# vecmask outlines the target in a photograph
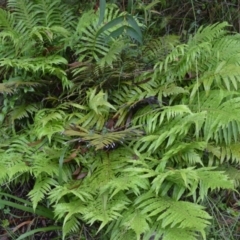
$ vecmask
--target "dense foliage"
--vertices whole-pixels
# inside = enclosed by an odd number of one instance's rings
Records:
[[[111,3],[107,4],[103,1],[93,9],[91,3],[85,3],[82,8],[77,9],[72,5],[59,0],[8,0],[6,8],[0,9],[0,80],[1,104],[0,175],[1,193],[0,204],[31,212],[49,219],[55,219],[58,225],[41,231],[56,230],[61,224],[63,238],[76,232],[80,233],[86,224],[91,224],[93,231],[101,239],[147,239],[151,238],[169,240],[181,240],[206,239],[207,228],[211,221],[211,212],[204,208],[210,192],[216,193],[224,188],[231,192],[238,187],[238,164],[240,160],[239,146],[240,120],[240,60],[240,37],[227,22],[216,23],[203,27],[194,26],[194,31],[180,37],[173,35],[161,35],[165,25],[158,29],[159,20],[152,15],[167,3],[157,1],[144,5]],[[14,196],[13,190],[20,186],[28,185],[26,199]],[[29,207],[21,208],[19,202]]]

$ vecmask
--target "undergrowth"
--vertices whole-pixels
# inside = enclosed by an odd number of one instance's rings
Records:
[[[142,6],[138,0],[133,4],[100,2],[99,7],[90,2],[79,12],[64,1],[36,0],[9,0],[5,9],[0,9],[0,74],[1,110],[0,169],[0,199],[2,234],[18,239],[43,237],[69,239],[77,236],[81,239],[135,239],[139,240],[158,239],[168,240],[221,239],[238,237],[238,197],[240,156],[239,152],[240,114],[239,73],[240,37],[226,21],[206,26],[196,27],[184,39],[175,35],[161,35],[164,25],[156,32],[160,19],[155,19],[157,13],[165,6],[168,13],[168,3],[156,1]],[[24,234],[18,231],[24,226]],[[205,3],[207,9],[211,3]],[[192,2],[188,1],[184,7]]]

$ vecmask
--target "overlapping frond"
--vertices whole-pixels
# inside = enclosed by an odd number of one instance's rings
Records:
[[[91,10],[80,16],[77,26],[71,9],[59,9],[60,1],[40,0],[33,1],[21,0],[8,0],[8,11],[0,10],[0,53],[2,57],[0,64],[2,75],[0,92],[9,98],[3,99],[3,124],[9,125],[24,118],[28,118],[25,128],[18,132],[20,138],[4,136],[0,146],[0,184],[32,178],[35,183],[28,195],[35,207],[46,198],[55,209],[55,216],[63,225],[63,236],[79,229],[81,220],[91,224],[97,223],[100,230],[106,227],[106,236],[110,239],[148,239],[152,236],[166,240],[179,239],[196,239],[199,233],[205,238],[204,230],[209,223],[210,215],[199,205],[209,192],[222,188],[232,190],[239,179],[236,176],[237,168],[220,171],[215,166],[240,162],[239,147],[240,124],[239,71],[240,37],[236,35],[228,35],[226,29],[227,23],[215,24],[199,30],[194,37],[184,44],[175,45],[175,37],[162,38],[138,48],[135,47],[142,42],[141,25],[136,18],[125,12],[121,13],[115,5],[107,5],[104,17],[101,9],[95,12]],[[36,93],[36,97],[30,95],[22,100],[23,93]],[[39,82],[49,84],[36,91]],[[20,94],[11,98],[10,92]]]
[[[143,209],[141,208],[145,208],[141,211],[144,213],[149,213],[149,216],[154,216],[158,214],[158,221],[162,221],[162,226],[165,227],[170,225],[171,227],[178,226],[181,228],[188,228],[196,230],[202,231],[208,223],[207,221],[210,217],[207,213],[203,211],[201,207],[194,205],[190,203],[182,202],[181,201],[175,202],[167,198],[157,198],[153,195],[147,196],[147,194],[142,196],[145,199],[139,204],[138,208]],[[184,209],[186,208],[188,209],[187,213],[185,210],[179,211],[180,209]],[[198,221],[194,221],[198,218]],[[140,202],[140,197],[138,202]]]

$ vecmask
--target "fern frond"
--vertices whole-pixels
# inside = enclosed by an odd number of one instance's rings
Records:
[[[9,144],[11,147],[5,152],[10,153],[21,153],[23,154],[25,152],[29,154],[33,153],[32,152],[31,149],[28,148],[28,145],[29,141],[26,137],[25,135],[22,136],[16,139],[11,139],[11,142]]]
[[[230,180],[227,175],[224,171],[205,171],[208,169],[203,168],[197,170],[199,176],[200,182],[199,195],[200,193],[199,200],[203,200],[207,194],[208,190],[215,190],[213,189],[219,190],[220,188],[227,189],[234,189],[234,186],[233,181]],[[217,183],[216,180],[216,179],[218,179]]]
[[[163,230],[163,240],[170,240],[174,239],[183,240],[196,240],[198,236],[193,230],[183,229],[179,230],[179,228],[172,228],[169,230]],[[203,238],[206,239],[205,235],[202,231]]]
[[[111,45],[108,51],[101,59],[99,62],[99,66],[101,67],[108,66],[112,66],[112,65],[114,61],[116,62],[119,58],[120,54],[124,48],[125,46],[125,42],[121,40],[117,39],[119,40],[114,41]]]
[[[58,156],[49,156],[44,153],[38,152],[38,156],[32,156],[32,160],[33,158],[34,162],[30,162],[32,166],[31,165],[31,170],[36,178],[41,178],[40,175],[47,176],[45,175],[52,177],[57,175],[58,173],[59,175],[59,165],[55,158]]]
[[[92,196],[94,192],[93,190],[88,188],[84,188],[84,190],[80,187],[77,186],[80,183],[76,182],[71,182],[71,183],[63,185],[64,186],[59,185],[54,188],[50,193],[49,191],[49,199],[51,203],[57,203],[61,200],[60,199],[67,195],[73,194],[71,195],[75,196],[84,203],[88,202],[93,200],[93,196]],[[75,186],[76,185],[76,188]]]
[[[79,218],[77,216],[73,215],[72,215],[70,219],[69,217],[69,220],[65,222],[65,224],[63,226],[63,239],[65,239],[66,235],[70,234],[70,233],[79,231],[81,227],[81,222]]]
[[[64,111],[60,110],[42,109],[42,110],[38,112],[35,116],[35,131],[37,135],[40,139],[44,136],[48,136],[48,139],[51,140],[52,135],[56,133],[62,133],[64,129],[65,121],[65,115]]]
[[[223,22],[221,23],[217,23],[207,26],[203,27],[203,26],[199,28],[197,32],[192,39],[190,39],[188,43],[191,47],[191,45],[195,45],[196,43],[209,42],[222,38],[227,32],[225,29],[230,26],[229,25],[227,22]]]
[[[9,11],[3,10],[1,7],[0,12],[0,26],[1,30],[12,32],[10,31],[14,31],[15,19],[12,13],[8,12]]]
[[[13,93],[15,89],[7,84],[5,83],[0,83],[0,92],[2,93],[9,94]]]
[[[219,102],[215,106],[214,102],[217,102],[217,98],[211,100],[211,105],[208,106],[203,104],[203,107],[208,111],[207,118],[204,125],[204,136],[206,140],[213,139],[218,143],[224,142],[228,144],[232,142],[237,142],[240,127],[239,118],[239,104],[240,98],[236,97],[231,99],[228,99],[223,102]],[[213,109],[214,104],[215,108]]]
[[[89,143],[90,146],[94,146],[96,150],[102,149],[105,147],[109,148],[113,148],[118,144],[124,143],[125,141],[141,135],[143,134],[143,132],[136,129],[130,128],[128,129],[114,132],[106,130],[101,133],[91,131],[85,132],[78,131],[72,130],[65,130],[63,133],[68,136],[77,136],[81,137],[81,141]]]
[[[146,214],[150,217],[156,216],[160,226],[163,228],[168,228],[169,231],[171,231],[171,228],[177,227],[180,229],[186,229],[194,231],[199,231],[204,236],[204,228],[208,225],[211,218],[207,212],[203,211],[203,207],[199,206],[199,205],[188,202],[180,201],[175,201],[170,198],[164,197],[156,197],[154,193],[149,192],[144,194],[138,198],[135,202],[137,209],[141,210],[142,214]],[[188,209],[188,211],[182,210],[184,209]]]
[[[16,179],[22,175],[27,173],[29,174],[31,173],[31,169],[30,166],[28,166],[27,162],[24,161],[23,156],[22,154],[9,154],[8,158],[7,156],[7,159],[5,155],[6,160],[11,161],[11,157],[13,159],[17,159],[12,163],[6,163],[9,170],[11,171],[7,171],[8,177],[9,180],[12,181],[15,179]]]
[[[111,229],[111,234],[109,238],[110,240],[125,239],[134,239],[136,238],[136,234],[133,230],[129,230],[123,229],[125,228],[120,229],[116,227],[116,228]]]
[[[158,61],[159,61],[163,60],[166,55],[173,49],[173,47],[179,43],[179,37],[174,35],[169,35],[155,39],[149,41],[151,42],[146,43],[146,44],[143,48],[144,62],[145,60],[148,64],[149,62],[153,64],[154,64]]]
[[[32,2],[30,2],[26,0],[9,0],[8,3],[8,8],[13,10],[13,14],[17,21],[16,29],[19,33],[24,34],[27,32],[31,31],[34,27],[38,25],[38,11],[34,11],[36,10],[36,5]]]
[[[149,223],[151,223],[151,219],[150,218],[145,216],[145,214],[142,214],[141,211],[137,210],[134,208],[129,208],[129,210],[127,213],[123,214],[122,218],[120,218],[121,223],[120,228],[118,225],[119,231],[119,235],[122,233],[124,237],[124,231],[129,231],[130,229],[134,231],[135,233],[135,237],[136,239],[140,239],[140,236],[144,233],[149,231]],[[113,229],[112,232],[116,231],[118,229]],[[117,227],[116,225],[115,228]]]
[[[33,205],[33,209],[35,210],[39,202],[43,199],[44,199],[48,192],[51,190],[52,186],[54,186],[58,183],[54,180],[55,179],[49,178],[42,179],[38,178],[35,183],[33,188],[28,194],[28,195],[31,200]]]
[[[77,46],[76,54],[80,55],[79,62],[86,62],[90,60],[96,63],[102,68],[108,66],[112,66],[113,62],[119,58],[119,53],[122,52],[125,47],[127,41],[126,36],[127,35],[135,39],[140,42],[141,40],[141,32],[139,27],[137,23],[134,18],[126,13],[121,14],[117,8],[112,5],[108,5],[105,10],[104,19],[102,24],[98,24],[98,19],[96,14],[91,11],[84,13],[80,20],[78,24],[76,33],[73,37],[71,42],[71,46]],[[74,70],[76,74],[86,70],[86,67],[81,67]],[[82,41],[79,41],[79,36]]]
[[[234,181],[234,185],[235,187],[239,187],[240,185],[240,169],[239,171],[238,167],[232,166],[226,166],[222,165],[224,166],[219,167],[219,170],[226,172],[225,173],[229,178],[230,179],[233,181]]]
[[[174,239],[185,240],[183,239],[190,240],[195,240],[199,238],[199,236],[194,230],[188,229],[184,229],[174,228],[174,227],[170,229],[169,228],[163,229],[165,228],[161,229],[159,228],[157,223],[153,223],[152,226],[151,230],[143,236],[143,240],[147,240],[152,237],[153,237],[156,239],[170,240]],[[206,235],[203,235],[203,239],[206,239],[205,236]]]
[[[189,131],[193,129],[193,126],[196,126],[196,136],[199,136],[199,132],[200,130],[199,126],[202,126],[206,113],[202,112],[202,113],[191,114],[187,113],[182,116],[177,116],[168,123],[164,122],[160,131],[159,127],[153,134],[146,135],[148,136],[144,136],[137,142],[136,142],[135,146],[138,151],[142,152],[146,150],[151,151],[155,151],[164,146],[165,148],[171,146],[178,138],[178,141],[183,141],[179,139],[185,139]],[[148,116],[151,118],[152,114]]]
[[[107,196],[103,195],[100,196],[83,209],[83,218],[89,222],[91,224],[96,221],[101,221],[101,226],[100,224],[99,230],[103,228],[106,224],[121,217],[121,212],[125,209],[126,209],[130,202],[130,201],[124,194],[120,193],[119,193],[112,199],[108,201]]]
[[[55,26],[62,26],[64,29],[71,30],[76,23],[76,19],[73,13],[73,9],[71,9],[71,6],[64,4],[59,1],[42,0],[38,0],[36,6],[38,10],[38,17],[41,21],[41,23],[43,26],[51,28]]]
[[[69,80],[67,79],[65,71],[58,67],[59,65],[66,64],[66,59],[60,56],[49,56],[51,57],[38,58],[16,59],[6,58],[1,60],[0,62],[0,66],[8,69],[9,68],[15,68],[20,70],[24,70],[26,72],[32,72],[36,74],[40,73],[41,74],[45,73],[44,74],[48,73],[48,74],[57,76],[62,82],[63,86],[68,88],[71,84]]]
[[[30,116],[34,113],[38,111],[38,109],[36,105],[31,104],[29,105],[23,105],[15,107],[13,111],[10,112],[10,116],[12,121],[17,120],[15,119],[20,119],[29,117]]]
[[[218,158],[220,159],[220,163],[223,164],[225,162],[237,163],[237,165],[240,161],[240,150],[239,152],[240,143],[238,142],[233,142],[233,143],[219,147],[219,153]]]
[[[65,218],[64,220],[64,224],[68,222],[71,218],[73,216],[76,214],[84,212],[83,211],[84,206],[81,201],[77,200],[72,200],[71,204],[65,203],[60,203],[56,204],[54,211],[55,215],[57,219]]]
[[[124,171],[130,175],[130,178],[138,177],[140,179],[152,179],[151,189],[155,191],[157,195],[159,194],[164,197],[165,196],[170,196],[171,194],[172,199],[179,200],[185,194],[189,196],[193,196],[194,201],[201,200],[205,198],[210,191],[214,190],[218,190],[219,188],[228,189],[234,189],[233,183],[227,176],[224,172],[217,171],[213,168],[202,167],[198,169],[194,167],[190,167],[179,169],[170,169],[166,168],[162,171],[162,166],[164,163],[164,159],[159,160],[161,162],[144,159],[135,161],[132,166],[127,166]],[[180,156],[178,166],[181,166]],[[216,177],[219,180],[216,183]],[[185,164],[188,166],[190,164]]]
[[[102,190],[104,193],[107,189],[111,195],[110,194],[110,199],[115,196],[115,195],[121,191],[126,191],[131,189],[135,195],[140,195],[142,189],[143,189],[147,190],[149,187],[149,183],[148,179],[144,178],[139,178],[139,175],[132,176],[132,175],[128,173],[126,173],[130,170],[128,168],[128,171],[123,171],[126,172],[125,174],[122,174],[117,177],[110,180],[102,189]]]

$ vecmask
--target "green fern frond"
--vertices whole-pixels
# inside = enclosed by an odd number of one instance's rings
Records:
[[[9,167],[7,168],[11,170],[7,172],[9,180],[12,181],[18,178],[22,175],[27,173],[29,174],[31,173],[31,169],[29,165],[28,167],[27,161],[26,159],[26,163],[23,158],[22,154],[10,154],[8,157],[12,157],[12,159],[18,159],[11,163],[12,164],[8,163],[7,165]],[[9,161],[11,160],[8,158],[5,159]]]
[[[64,220],[64,224],[68,222],[71,218],[73,216],[76,214],[82,213],[84,209],[82,208],[86,207],[82,204],[82,202],[78,200],[72,200],[71,204],[65,203],[60,203],[56,204],[54,211],[56,219],[66,218]],[[63,226],[64,228],[64,225]]]
[[[65,215],[64,221],[64,225],[75,215],[80,213],[83,214],[83,219],[87,220],[91,225],[95,220],[103,222],[101,223],[100,229],[109,222],[120,217],[121,216],[120,212],[129,204],[129,200],[123,195],[122,194],[118,194],[116,199],[114,199],[110,201],[108,201],[108,204],[104,203],[105,200],[103,196],[99,196],[98,198],[93,201],[91,201],[88,205],[84,204],[78,200],[79,201],[72,201],[71,205],[64,203],[60,203],[56,205],[56,207],[55,212],[57,217],[62,217]],[[67,213],[67,215],[64,214]]]
[[[124,194],[120,193],[110,200],[107,199],[108,196],[102,195],[100,196],[83,209],[83,218],[89,222],[91,224],[95,222],[96,221],[100,221],[101,223],[99,230],[103,228],[106,224],[121,217],[121,212],[125,209],[126,209],[130,202],[130,201]]]
[[[93,196],[92,196],[94,192],[93,189],[86,188],[82,189],[82,187],[79,187],[79,182],[71,182],[71,183],[63,185],[64,186],[59,185],[55,187],[52,191],[49,192],[49,199],[51,202],[52,203],[57,203],[61,200],[59,199],[63,198],[63,197],[71,194],[71,195],[76,197],[84,203],[88,202],[93,200]]]
[[[226,172],[225,173],[229,178],[230,179],[233,181],[234,181],[234,183],[235,187],[239,187],[240,185],[240,169],[239,171],[238,167],[232,166],[226,166],[222,165],[224,166],[219,167],[219,170]]]
[[[179,86],[174,83],[169,83],[171,84],[166,83],[168,84],[162,84],[161,86],[157,86],[155,91],[157,92],[158,99],[161,104],[162,102],[165,106],[163,98],[169,97],[171,99],[179,96],[179,95],[183,97],[184,95],[188,95],[189,93],[190,92],[186,89],[183,89],[185,88]]]
[[[137,209],[141,210],[142,214],[146,214],[150,217],[156,216],[157,217],[156,221],[158,221],[161,228],[167,228],[170,232],[172,228],[177,227],[180,229],[185,229],[195,231],[199,231],[204,236],[204,229],[208,225],[211,218],[207,212],[203,211],[203,207],[199,206],[199,205],[188,202],[180,201],[175,201],[170,198],[164,197],[156,197],[154,193],[149,192],[144,194],[138,198],[135,202]],[[185,211],[186,208],[189,211]]]
[[[58,26],[51,27],[51,28],[41,26],[37,26],[33,28],[30,34],[31,38],[35,39],[36,38],[41,42],[43,43],[49,41],[47,42],[52,43],[56,37],[57,38],[59,36],[64,37],[68,37],[70,34],[67,30],[62,27]]]
[[[147,222],[151,222],[150,218],[146,218],[146,216],[138,210],[134,209],[129,209],[130,211],[128,212],[126,217],[124,216],[123,215],[124,222],[121,224],[127,229],[133,229],[136,234],[137,239],[140,239],[141,234],[147,232],[149,229],[149,223]]]
[[[69,80],[67,79],[65,71],[58,67],[60,65],[67,64],[66,59],[60,56],[49,56],[51,57],[37,58],[17,59],[6,58],[1,60],[0,62],[0,66],[8,69],[9,68],[13,68],[21,70],[23,70],[26,72],[34,72],[35,74],[42,73],[40,74],[45,74],[47,73],[51,75],[55,75],[56,76],[61,80],[64,87],[69,87],[71,84]]]
[[[73,13],[73,9],[71,9],[71,6],[64,4],[59,1],[42,0],[38,0],[40,1],[37,1],[36,7],[38,10],[38,17],[41,21],[41,23],[43,26],[51,28],[57,26],[63,26],[64,29],[72,30],[73,27],[76,23],[76,19]]]
[[[112,197],[120,191],[129,190],[131,189],[135,195],[140,195],[141,191],[141,189],[145,189],[145,190],[149,188],[149,181],[146,179],[142,178],[142,179],[137,176],[131,176],[128,174],[123,174],[112,180],[103,188],[109,189],[109,192],[112,193],[110,197]]]
[[[78,120],[76,118],[75,124],[77,124],[83,127],[83,128],[87,128],[89,129],[94,128],[99,131],[103,129],[108,119],[108,115],[109,115],[111,109],[115,110],[114,106],[108,102],[107,98],[107,93],[100,91],[96,94],[96,89],[90,89],[87,93],[87,101],[86,105],[80,105],[68,103],[73,107],[75,107],[82,110],[85,110],[81,116]],[[73,117],[74,113],[72,113]],[[64,107],[63,104],[62,107]]]
[[[31,71],[35,72],[40,71],[53,73],[56,71],[54,67],[55,65],[66,64],[67,64],[67,60],[62,57],[58,56],[49,56],[51,57],[38,58],[32,59],[34,58],[28,59],[23,59],[17,60],[19,59],[2,59],[0,63],[2,66],[20,68],[18,69],[23,69],[27,71],[31,70]]]
[[[55,218],[63,223],[63,236],[79,230],[81,222],[99,225],[99,231],[106,227],[106,239],[142,239],[147,240],[153,237],[166,240],[183,239],[196,240],[201,236],[206,239],[204,232],[209,223],[210,215],[199,205],[210,191],[222,189],[234,189],[239,180],[237,167],[227,169],[227,165],[232,165],[240,161],[239,145],[240,123],[240,96],[238,92],[240,84],[240,48],[239,35],[227,34],[228,23],[215,24],[205,28],[200,28],[196,35],[187,43],[178,45],[162,38],[153,41],[142,47],[136,47],[142,38],[140,24],[136,18],[125,12],[121,13],[116,5],[107,5],[104,16],[97,11],[91,10],[80,15],[78,23],[71,10],[59,0],[54,1],[48,0],[9,0],[7,12],[0,9],[0,46],[2,83],[0,83],[0,92],[4,93],[2,108],[3,128],[0,132],[3,136],[0,142],[0,185],[8,182],[25,183],[30,176],[35,185],[28,194],[35,209],[40,201],[49,201],[54,208]],[[24,128],[11,129],[11,121],[29,118]],[[48,90],[37,83],[49,81]],[[6,95],[15,91],[22,95]],[[64,88],[56,86],[58,80]],[[223,164],[223,169],[215,167]],[[23,95],[31,91],[35,92],[28,95]]]
[[[10,116],[12,121],[17,120],[15,119],[19,119],[26,118],[30,116],[37,111],[38,111],[38,109],[36,105],[31,104],[29,105],[23,105],[15,107],[13,111],[10,112]]]
[[[199,88],[202,90],[202,84],[207,92],[213,83],[217,86],[223,89],[237,89],[239,84],[238,61],[234,61],[231,59],[237,59],[239,54],[236,45],[239,45],[239,40],[234,36],[225,36],[227,31],[224,28],[229,25],[226,23],[221,24],[215,24],[200,30],[198,32],[187,45],[179,45],[169,54],[163,62],[156,64],[155,68],[156,70],[153,77],[156,81],[160,78],[166,80],[165,76],[167,76],[167,81],[173,82],[185,80],[187,75],[194,76],[190,78],[196,80],[192,87],[191,98],[194,98]],[[230,56],[228,50],[225,50],[230,48],[230,51],[237,50]],[[171,76],[167,75],[168,71],[171,71]]]
[[[73,215],[72,215],[70,219],[68,221],[67,220],[63,226],[63,239],[65,239],[66,235],[70,234],[71,233],[75,233],[79,231],[81,227],[81,222],[79,218],[77,216]]]
[[[28,145],[29,141],[24,134],[23,136],[22,136],[17,139],[11,139],[11,142],[9,144],[11,147],[5,151],[8,153],[23,153],[21,154],[26,153],[30,154],[32,153],[31,149],[28,148]]]
[[[237,165],[240,161],[240,150],[239,152],[240,143],[238,142],[234,142],[228,145],[224,145],[220,147],[219,148],[219,154],[217,156],[220,161],[221,165],[222,164],[225,162],[237,163]]]
[[[93,110],[96,114],[100,114],[101,116],[101,112],[108,112],[108,108],[115,109],[111,104],[107,102],[107,94],[102,91],[96,94],[96,89],[92,89],[94,90],[89,91],[87,95],[88,95],[89,103],[88,101],[89,108]]]
[[[41,175],[45,176],[49,176],[52,177],[57,175],[58,173],[59,175],[59,165],[55,158],[58,156],[49,156],[44,153],[38,152],[38,156],[36,156],[34,155],[31,159],[35,161],[30,161],[31,166],[31,170],[33,174],[36,178],[41,178]]]
[[[233,181],[228,178],[227,174],[223,171],[205,171],[207,170],[206,168],[202,168],[197,170],[199,176],[200,182],[199,195],[200,193],[199,200],[203,200],[206,197],[208,190],[215,190],[213,189],[219,190],[220,188],[227,189],[234,189],[234,185]],[[216,179],[218,179],[218,180],[216,183]]]
[[[13,93],[15,89],[7,84],[5,83],[0,83],[0,92],[4,94],[9,94]]]
[[[165,229],[160,229],[156,223],[151,225],[153,226],[152,227],[150,231],[143,236],[143,240],[147,240],[154,237],[156,239],[170,240],[174,239],[181,240],[187,239],[185,240],[195,240],[199,238],[199,236],[194,230],[188,229],[184,229],[174,228],[174,227],[170,229],[169,228]],[[206,239],[204,235],[202,239]]]
[[[136,233],[132,230],[127,230],[123,228],[121,229],[117,229],[117,227],[112,230],[111,231],[111,235],[109,237],[110,240],[128,239],[135,239],[136,237]]]
[[[155,39],[152,40],[143,47],[143,51],[144,59],[146,62],[154,64],[158,61],[159,61],[163,60],[166,55],[173,49],[173,47],[179,43],[179,37],[175,35],[169,35]]]
[[[99,29],[100,31],[100,26],[96,25],[97,17],[91,10],[91,12],[85,13],[80,20],[78,25],[77,28],[77,33],[82,36],[81,37],[81,41],[78,45],[78,49],[77,54],[82,54],[88,52],[89,56],[89,58],[94,58],[96,62],[100,60],[100,56],[105,56],[109,51],[109,46],[106,42],[103,36],[97,36]],[[113,11],[107,11],[105,15],[106,22],[110,20],[108,14],[111,14],[111,20],[114,19],[115,15]],[[109,58],[108,62],[112,62]],[[83,55],[86,56],[86,54]]]
[[[126,36],[130,36],[140,42],[141,40],[141,32],[138,24],[136,20],[131,16],[126,13],[120,13],[116,6],[108,4],[105,10],[104,18],[102,23],[98,24],[98,18],[96,14],[94,14],[93,10],[83,14],[83,15],[79,21],[76,31],[72,38],[70,45],[73,47],[77,46],[76,54],[81,57],[79,57],[79,62],[88,62],[89,60],[93,62],[102,68],[108,66],[112,67],[114,61],[118,60],[120,54],[123,50],[125,48],[127,39]],[[76,75],[86,70],[86,66],[81,66],[74,69],[74,74]]]
[[[197,32],[192,39],[190,39],[188,43],[191,47],[191,45],[195,45],[196,43],[209,42],[213,41],[217,39],[221,39],[227,32],[225,29],[230,26],[229,25],[227,22],[223,22],[221,23],[215,23],[215,24],[203,27],[203,26],[199,28]]]
[[[30,2],[26,0],[9,0],[8,3],[8,8],[13,10],[13,14],[17,21],[18,21],[16,27],[16,28],[18,32],[24,34],[28,31],[31,31],[31,29],[38,25],[38,16],[37,18],[38,12],[36,11],[34,11],[36,6],[33,2]]]
[[[41,111],[40,110],[36,116],[36,122],[41,122],[41,124],[43,127],[51,121],[58,120],[62,121],[65,114],[63,111],[59,110],[43,109]]]
[[[216,99],[212,99],[211,103],[210,108],[205,105],[207,107],[204,109],[208,111],[207,118],[204,125],[204,135],[206,139],[206,140],[213,139],[217,142],[219,143],[224,142],[228,144],[232,142],[236,142],[238,138],[238,133],[240,128],[239,121],[238,112],[239,114],[239,102],[240,98],[239,97],[235,97],[235,98],[224,100],[226,101],[217,104],[219,105],[215,105],[215,107],[213,110],[214,102],[216,102],[217,97]],[[217,117],[213,114],[216,114],[217,112]]]
[[[198,154],[198,151],[201,152],[206,148],[207,144],[206,142],[198,142],[184,143],[179,142],[175,145],[172,145],[168,151],[167,148],[162,158],[163,163],[164,162],[170,160],[168,159],[172,159],[172,161],[175,161],[181,165],[181,163],[185,160],[188,164],[186,165],[194,165],[198,164],[203,165],[201,158],[201,155]]]
[[[38,112],[35,116],[35,131],[39,139],[41,139],[43,136],[47,136],[50,141],[52,136],[52,135],[56,133],[61,133],[64,131],[65,119],[65,112],[61,110],[42,109],[42,110]]]
[[[19,58],[19,56],[30,57],[42,56],[50,49],[57,51],[61,42],[62,45],[70,35],[70,32],[74,29],[73,26],[76,22],[76,18],[71,7],[64,7],[60,1],[54,1],[44,0],[34,1],[22,0],[18,1],[14,0],[10,0],[8,3],[8,7],[6,11],[1,10],[2,12],[0,23],[4,30],[0,32],[0,37],[2,44],[2,56],[9,58],[10,57]],[[59,73],[55,74],[59,76]],[[46,47],[47,45],[51,46]]]
[[[128,121],[128,117],[131,116],[131,112],[135,110],[141,104],[143,109],[145,105],[155,106],[157,101],[156,101],[155,97],[156,93],[155,89],[152,87],[152,83],[150,82],[146,82],[148,83],[141,84],[140,86],[136,86],[131,84],[122,84],[121,88],[116,91],[113,92],[112,96],[112,100],[120,106],[118,110],[115,115],[117,118],[116,126],[120,126],[124,125]],[[152,98],[155,103],[151,104],[151,100]]]
[[[201,200],[205,198],[210,191],[214,190],[218,190],[219,188],[228,189],[234,189],[233,183],[227,176],[224,172],[217,171],[213,168],[207,168],[203,167],[195,170],[195,167],[191,167],[179,169],[168,169],[166,166],[165,170],[162,170],[163,160],[162,158],[159,163],[157,160],[149,162],[145,159],[143,160],[138,160],[131,166],[126,167],[124,171],[128,173],[131,179],[137,177],[140,179],[152,179],[151,187],[156,193],[162,196],[171,196],[173,199],[178,200],[185,194],[189,196],[193,196],[194,201]],[[180,156],[178,165],[181,165]],[[219,180],[216,183],[216,177]],[[190,164],[185,164],[188,166]]]
[[[5,10],[4,11],[1,7],[0,12],[0,26],[1,30],[9,31],[11,31],[9,32],[14,31],[15,20],[13,16],[14,15],[9,12]]]
[[[130,140],[135,137],[139,136],[143,134],[143,132],[139,130],[131,128],[128,129],[114,132],[114,131],[103,130],[102,133],[94,132],[90,130],[91,131],[84,132],[72,130],[65,130],[63,133],[68,136],[76,136],[81,137],[81,141],[89,143],[90,146],[94,146],[96,150],[102,149],[105,147],[113,147],[120,143],[121,144],[125,142],[126,140]]]
[[[50,143],[53,135],[58,133],[60,134],[64,131],[64,127],[63,124],[58,121],[52,121],[50,122],[44,126],[45,127],[41,129],[37,127],[35,130],[35,132],[38,138],[40,139],[45,136],[47,136],[49,140]]]
[[[30,198],[33,205],[33,209],[35,210],[39,202],[43,199],[44,199],[48,192],[51,190],[52,186],[54,186],[58,183],[53,179],[51,178],[47,178],[40,180],[42,179],[38,178],[35,183],[33,188],[28,194],[29,198]]]
[[[119,40],[114,41],[111,45],[108,52],[103,56],[99,62],[99,66],[101,67],[108,66],[112,66],[113,62],[117,62],[115,61],[119,60],[120,53],[121,53],[125,46],[125,42],[121,40],[117,39]]]
[[[144,136],[137,142],[136,142],[135,146],[138,151],[141,152],[145,151],[147,149],[152,152],[153,150],[153,152],[157,150],[161,147],[170,147],[176,140],[181,141],[180,138],[182,139],[186,138],[187,134],[192,130],[194,126],[196,126],[195,131],[196,129],[196,136],[199,136],[200,127],[202,126],[206,114],[207,113],[204,112],[200,113],[194,113],[196,114],[190,113],[186,113],[182,115],[175,116],[173,119],[168,122],[169,123],[165,122],[161,126],[161,131],[159,128],[152,134],[146,135],[148,136]],[[167,112],[172,111],[169,109],[167,109]],[[149,114],[149,118],[153,117]],[[161,122],[159,119],[158,124]],[[171,112],[171,116],[173,116],[172,114]],[[157,118],[154,120],[158,120]]]
[[[170,240],[174,239],[183,240],[196,240],[198,236],[193,230],[183,229],[179,230],[179,228],[171,228],[169,231],[169,229],[164,231],[163,229],[162,233],[163,231],[163,240]],[[202,231],[203,238],[206,239],[205,235]]]
[[[239,149],[240,145],[239,142],[231,142],[233,143],[229,144],[216,145],[212,143],[209,143],[206,149],[206,153],[207,153],[210,160],[209,161],[209,166],[215,165],[218,166],[226,163],[237,164],[239,163],[240,159],[240,154]]]

